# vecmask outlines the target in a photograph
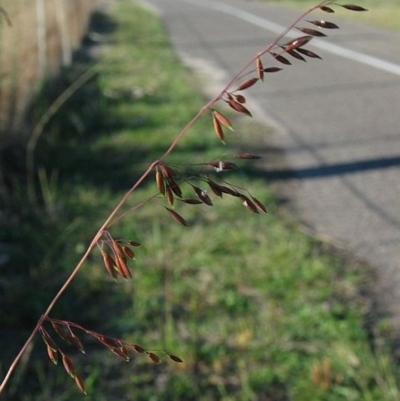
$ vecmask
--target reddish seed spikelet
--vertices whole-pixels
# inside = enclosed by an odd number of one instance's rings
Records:
[[[240,103],[234,100],[229,100],[228,103],[231,108],[234,109],[234,110],[252,117],[252,116],[251,112]]]
[[[221,142],[225,144],[224,139],[224,133],[221,125],[219,121],[216,117],[214,113],[213,114],[213,122],[214,130],[217,136],[220,140]]]
[[[266,208],[259,200],[252,196],[251,197],[252,200],[256,205],[262,212],[267,213],[267,209]]]
[[[131,279],[132,277],[131,273],[126,263],[125,259],[121,257],[117,257],[116,262],[117,267],[118,271],[123,278],[127,279]]]
[[[335,24],[331,22],[323,20],[316,20],[310,21],[312,20],[307,20],[307,22],[308,22],[319,27],[327,29],[337,29],[340,27]]]
[[[47,352],[49,357],[52,362],[56,365],[58,364],[58,354],[57,350],[51,349],[53,348],[48,345],[47,346]]]
[[[237,86],[236,91],[239,91],[247,89],[254,85],[259,79],[260,78],[251,78],[246,80]]]
[[[312,38],[312,36],[310,35],[305,36],[299,37],[286,43],[283,47],[285,51],[294,50],[303,46],[309,42]]]
[[[113,258],[107,253],[103,251],[102,250],[103,258],[103,262],[107,271],[112,278],[115,279],[117,278],[116,264]]]
[[[242,194],[241,193],[240,198],[242,201],[244,206],[250,211],[254,213],[259,214],[258,208],[256,206],[248,197]]]
[[[167,185],[166,188],[166,197],[168,202],[171,207],[173,207],[174,203],[174,196],[171,189],[169,185]]]
[[[180,187],[176,181],[172,178],[168,178],[167,180],[167,184],[172,191],[176,195],[179,197],[182,197],[182,192]]]
[[[84,382],[80,376],[76,374],[74,379],[77,386],[81,391],[83,394],[87,395],[87,393],[85,387]]]
[[[45,344],[49,347],[55,352],[57,351],[58,347],[54,340],[53,340],[47,332],[43,327],[40,327],[39,331]]]
[[[107,347],[110,348],[117,348],[121,346],[121,344],[119,340],[112,338],[100,335],[95,337],[99,341]]]
[[[354,11],[360,12],[367,11],[369,11],[368,10],[360,6],[351,4],[343,4],[345,5],[339,4],[342,7],[349,10]]]
[[[207,181],[207,182],[210,188],[216,196],[220,197],[221,199],[223,196],[223,192],[218,184],[210,180]]]
[[[160,363],[161,361],[160,357],[154,353],[152,352],[147,352],[147,354],[151,360],[155,363]]]
[[[118,347],[109,347],[110,351],[116,355],[122,358],[127,362],[131,361],[130,360],[128,353],[125,347],[124,346],[120,346]]]
[[[256,68],[258,75],[259,78],[262,82],[264,79],[264,70],[262,61],[260,57],[257,57],[256,62]]]
[[[326,34],[320,31],[314,29],[302,27],[298,27],[296,28],[306,34],[318,37],[325,37],[326,35]]]
[[[165,208],[168,212],[171,217],[177,222],[182,225],[186,227],[188,227],[188,224],[185,219],[176,212],[173,210],[164,206]]]
[[[142,246],[141,245],[141,243],[136,241],[130,240],[126,242],[128,243],[128,244],[134,247]]]
[[[76,373],[73,365],[72,362],[66,354],[62,353],[61,352],[63,365],[67,373],[73,378],[75,378]]]
[[[131,344],[132,347],[134,351],[136,351],[138,353],[144,353],[145,351],[146,350],[137,344]]]
[[[242,153],[238,153],[234,156],[237,158],[240,159],[244,159],[255,160],[260,159],[263,157],[255,155],[248,153],[244,152]]]
[[[156,183],[158,191],[163,195],[165,195],[165,189],[164,178],[160,170],[157,169],[156,174]]]
[[[177,356],[172,354],[168,354],[168,357],[173,361],[179,363],[183,363],[183,360]]]
[[[234,170],[238,168],[238,166],[234,163],[227,161],[213,161],[208,163],[210,166],[214,167],[215,171],[220,172],[226,170]]]
[[[128,258],[133,259],[134,259],[135,255],[135,254],[132,249],[125,245],[124,247],[123,245],[123,249],[122,247],[124,253]]]
[[[187,204],[194,205],[204,204],[203,203],[203,202],[197,199],[193,198],[183,198],[185,199],[181,199],[181,201]]]
[[[297,51],[311,58],[323,59],[319,56],[319,55],[307,49],[302,48],[298,48]]]
[[[223,125],[232,131],[233,131],[233,127],[229,120],[222,114],[216,110],[213,110],[213,116]]]
[[[67,328],[69,332],[69,339],[70,343],[76,347],[81,353],[85,354],[85,351],[82,343],[78,337],[74,334],[69,326],[67,326]]]
[[[236,101],[240,103],[241,104],[245,104],[246,102],[246,98],[242,95],[235,95],[235,97]]]
[[[321,6],[320,9],[325,12],[330,13],[334,13],[335,11],[331,8],[327,6]]]
[[[209,196],[207,195],[206,191],[196,186],[192,186],[197,195],[203,203],[209,206],[213,206],[213,204]]]
[[[287,65],[291,65],[291,62],[283,56],[279,54],[272,52],[269,53],[278,61],[283,64]]]
[[[286,50],[287,53],[293,57],[297,59],[305,62],[307,60],[297,52],[299,50],[297,49],[295,50]]]
[[[272,73],[280,71],[282,71],[282,68],[276,67],[267,67],[269,68],[265,68],[264,71],[264,72],[268,73]]]

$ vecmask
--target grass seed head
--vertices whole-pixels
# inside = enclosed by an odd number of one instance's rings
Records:
[[[165,187],[164,178],[160,170],[157,170],[156,175],[156,183],[158,191],[163,195],[165,195]]]
[[[73,378],[75,378],[76,374],[74,367],[71,360],[70,359],[66,354],[62,353],[62,359],[63,365],[67,373]]]
[[[188,223],[186,221],[183,217],[173,210],[169,208],[165,207],[169,214],[173,219],[174,220],[180,224],[186,227],[188,227]]]
[[[262,61],[260,57],[257,57],[256,62],[256,68],[259,79],[262,81],[264,80],[264,70]]]
[[[221,142],[225,144],[224,139],[224,133],[221,124],[214,114],[213,115],[213,122],[214,130],[217,136]]]
[[[75,378],[74,379],[77,386],[83,394],[87,395],[87,394],[84,383],[83,379],[79,376],[80,375],[75,374]]]
[[[47,346],[47,352],[49,357],[52,362],[56,365],[58,364],[58,351],[53,349],[53,348],[48,345]]]
[[[161,362],[161,358],[159,356],[152,352],[147,352],[147,354],[151,360],[155,363],[157,363],[157,364]]]
[[[259,78],[254,77],[246,80],[239,84],[235,91],[239,91],[247,89],[251,87],[256,83],[258,82]]]
[[[183,360],[179,357],[175,355],[171,354],[168,354],[168,357],[173,361],[179,363],[183,363]]]

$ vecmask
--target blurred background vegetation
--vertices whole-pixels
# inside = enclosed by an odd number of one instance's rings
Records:
[[[157,366],[140,354],[128,364],[77,331],[88,352],[85,356],[57,339],[86,383],[89,396],[82,395],[60,365],[56,367],[48,360],[43,342],[38,338],[15,374],[5,394],[8,401],[105,399],[142,400],[364,400],[399,400],[398,369],[392,357],[392,333],[383,318],[375,316],[371,301],[366,295],[372,272],[368,267],[303,234],[279,206],[280,200],[270,192],[262,162],[241,163],[240,170],[214,179],[225,180],[246,189],[268,206],[268,215],[253,215],[234,197],[213,198],[214,206],[176,204],[176,209],[191,225],[187,230],[169,218],[159,197],[111,228],[114,237],[142,242],[132,266],[133,280],[113,282],[107,274],[96,251],[50,316],[73,321],[98,332],[133,341],[149,349],[169,351],[185,359],[183,365],[165,361]],[[3,312],[0,316],[0,376],[4,375],[13,357],[105,218],[147,165],[160,156],[177,133],[204,102],[200,82],[182,66],[174,54],[160,22],[153,14],[127,0],[122,0],[92,13],[87,34],[71,66],[42,86],[28,115],[32,122],[39,121],[58,97],[88,71],[94,71],[47,123],[34,151],[34,200],[30,200],[27,188],[24,145],[14,145],[2,154],[5,187],[0,224],[0,302]],[[187,163],[203,162],[245,151],[267,154],[269,128],[230,117],[234,121],[236,132],[227,134],[225,147],[216,138],[208,115],[194,127],[169,160],[179,171]],[[156,193],[155,183],[150,179],[128,202],[125,211]],[[190,186],[183,187],[186,196],[195,196]]]

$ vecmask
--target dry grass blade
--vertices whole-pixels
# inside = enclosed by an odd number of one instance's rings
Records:
[[[174,220],[180,224],[186,227],[188,227],[189,226],[185,219],[183,217],[173,210],[164,206],[166,210],[167,210],[169,214],[173,219]]]
[[[250,78],[238,85],[238,88],[237,86],[236,91],[239,91],[244,90],[251,87],[257,82],[258,82],[259,78]]]

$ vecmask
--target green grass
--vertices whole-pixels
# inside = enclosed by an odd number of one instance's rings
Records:
[[[263,175],[262,163],[242,163],[239,171],[213,176],[217,180],[226,180],[246,189],[268,206],[269,213],[263,216],[250,213],[236,197],[213,198],[214,207],[177,204],[175,210],[186,218],[191,227],[185,229],[170,218],[163,207],[165,202],[158,198],[114,225],[110,230],[116,238],[139,240],[142,244],[132,265],[133,282],[115,282],[108,278],[98,253],[93,255],[52,316],[72,320],[94,330],[128,339],[151,349],[166,350],[183,358],[184,364],[164,363],[155,366],[145,356],[137,355],[129,365],[81,335],[89,351],[83,357],[66,346],[80,374],[86,379],[88,397],[81,395],[61,367],[51,366],[40,343],[30,358],[28,373],[13,381],[8,400],[108,400],[217,400],[308,400],[334,401],[344,400],[399,400],[397,373],[390,357],[389,344],[382,336],[385,326],[364,328],[370,309],[361,291],[369,277],[367,270],[338,256],[330,246],[301,234],[295,223],[283,217]],[[6,308],[17,305],[13,314],[2,317],[2,324],[16,331],[27,317],[32,325],[85,248],[97,228],[150,161],[159,157],[180,129],[204,103],[200,83],[179,63],[158,20],[146,11],[126,1],[120,1],[109,17],[100,14],[96,17],[108,34],[101,56],[98,76],[74,96],[51,122],[38,147],[37,163],[42,169],[42,180],[37,189],[43,193],[44,208],[40,213],[27,212],[29,219],[23,219],[24,189],[22,183],[15,191],[16,225],[8,229],[6,239],[23,244],[24,256],[14,257],[7,268],[7,277],[22,277],[33,285],[13,287],[2,300]],[[169,159],[183,170],[185,163],[195,163],[256,148],[268,140],[269,129],[247,122],[235,122],[236,132],[227,134],[228,147],[217,141],[209,116],[199,121]],[[155,183],[150,180],[129,199],[124,211],[156,193]],[[80,61],[69,74],[72,81],[88,65]],[[195,196],[189,185],[181,185],[186,196]],[[371,332],[377,335],[371,342]]]
[[[398,16],[400,12],[400,3],[396,0],[387,0],[383,1],[379,0],[357,0],[359,1],[347,2],[347,4],[355,4],[363,7],[370,11],[366,12],[353,12],[345,10],[340,7],[333,7],[336,14],[325,14],[327,19],[334,19],[335,15],[345,18],[350,18],[356,21],[367,23],[381,27],[396,30],[400,30],[400,22]],[[310,0],[285,0],[283,1],[279,0],[279,4],[283,4],[293,6],[303,9],[316,5],[319,2]],[[277,0],[257,0],[260,1],[273,2]],[[346,2],[342,2],[342,4],[346,4]]]

